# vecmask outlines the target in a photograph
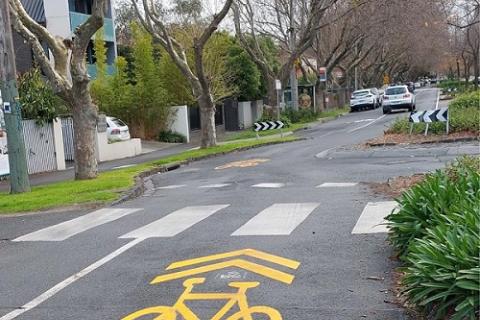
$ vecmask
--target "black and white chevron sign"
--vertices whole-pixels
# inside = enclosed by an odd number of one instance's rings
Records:
[[[440,108],[440,109],[412,112],[410,115],[409,122],[417,123],[422,122],[428,123],[435,122],[447,122],[448,120],[448,108]]]
[[[277,129],[283,128],[284,127],[284,123],[281,121],[267,121],[263,122],[258,122],[254,123],[254,128],[253,128],[255,132],[262,131]]]

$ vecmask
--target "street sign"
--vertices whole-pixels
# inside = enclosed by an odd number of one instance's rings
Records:
[[[11,107],[9,102],[4,102],[3,105],[3,109],[4,113],[11,113]]]
[[[322,82],[326,82],[327,80],[327,68],[323,67],[320,67],[319,70],[319,81]]]
[[[390,82],[390,77],[388,75],[384,75],[383,79],[383,83],[384,85],[388,85]]]
[[[409,117],[409,121],[411,124],[410,131],[410,135],[413,130],[413,125],[416,123],[426,123],[425,135],[427,136],[429,123],[436,122],[446,122],[446,132],[448,135],[449,129],[449,118],[448,107],[424,111],[412,112]]]
[[[281,121],[266,121],[264,122],[258,122],[254,123],[254,130],[255,132],[262,131],[277,129],[280,129],[284,127],[284,123]]]
[[[281,81],[277,79],[275,81],[276,90],[281,90],[282,88]]]
[[[439,109],[423,111],[413,112],[410,115],[409,122],[415,123],[426,122],[424,123],[439,122],[447,122],[448,120],[448,108],[441,108]]]

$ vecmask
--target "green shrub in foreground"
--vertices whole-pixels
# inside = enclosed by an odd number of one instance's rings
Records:
[[[456,109],[469,108],[476,108],[477,112],[480,108],[480,91],[474,91],[472,92],[466,93],[459,95],[451,102],[449,106]]]
[[[480,211],[477,201],[470,199],[460,204],[450,213],[450,217],[446,216],[444,221],[433,227],[427,229],[425,237],[421,239],[415,239],[409,247],[409,252],[406,259],[410,265],[406,270],[403,282],[407,296],[411,302],[423,307],[433,315],[435,319],[444,319],[446,314],[452,314],[451,320],[478,319],[480,292],[480,260],[479,256],[480,240],[478,233],[480,226]]]
[[[410,302],[421,307],[437,319],[445,319],[445,314],[452,315],[452,319],[475,319],[479,316],[480,282],[480,169],[480,157],[462,157],[442,171],[438,171],[426,177],[424,181],[411,188],[398,199],[399,209],[387,217],[390,231],[389,238],[405,264],[404,290]]]

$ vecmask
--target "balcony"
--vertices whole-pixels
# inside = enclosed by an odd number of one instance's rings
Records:
[[[114,29],[113,20],[110,18],[104,18],[104,39],[105,41],[114,42],[115,40]],[[87,20],[90,15],[70,11],[70,28],[72,31],[78,26]]]

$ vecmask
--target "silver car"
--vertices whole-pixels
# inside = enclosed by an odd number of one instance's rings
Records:
[[[411,112],[415,110],[415,95],[409,91],[407,85],[400,85],[396,86],[392,86],[387,88],[384,93],[382,105],[384,114],[390,113],[392,110],[405,109]]]

